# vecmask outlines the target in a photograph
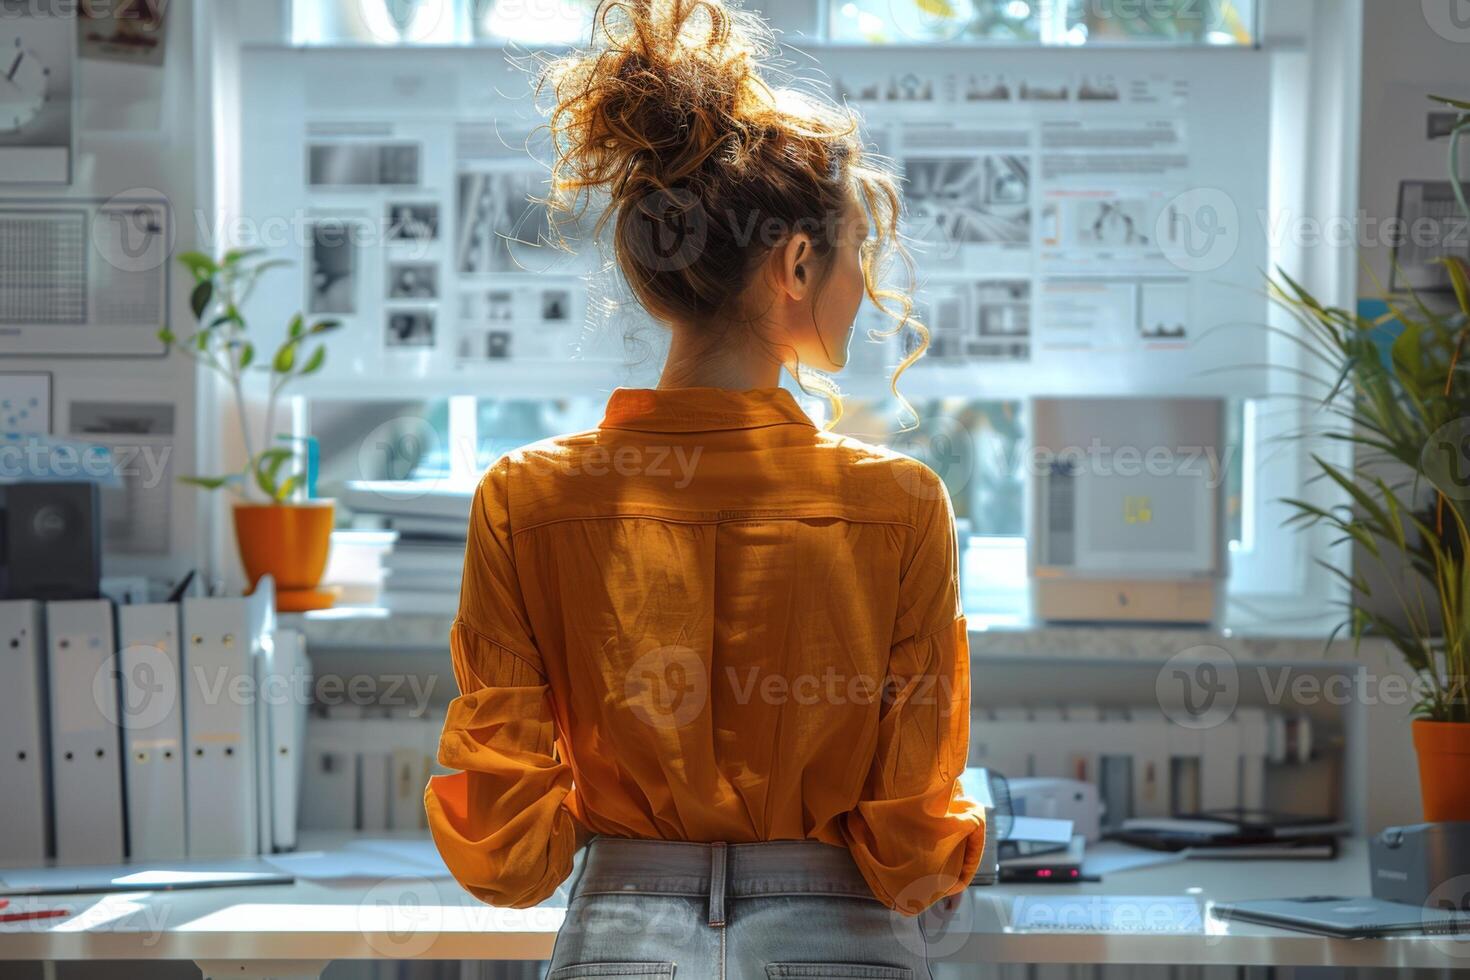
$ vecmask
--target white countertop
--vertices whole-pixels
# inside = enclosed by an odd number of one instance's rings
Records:
[[[1200,627],[1175,627],[1126,624],[1096,625],[1046,625],[981,629],[972,621],[970,635],[971,654],[976,658],[1162,661],[1191,646],[1214,646],[1226,651],[1238,660],[1257,662],[1350,662],[1360,659],[1349,639],[1339,638],[1329,646],[1326,640],[1328,630],[1301,635],[1284,629],[1277,633],[1243,633]],[[393,612],[373,606],[345,606],[306,614],[281,616],[281,625],[304,632],[309,650],[355,652],[447,652],[453,615]],[[1366,641],[1363,655],[1382,649],[1382,641]]]
[[[564,913],[555,899],[533,910],[494,909],[475,902],[448,879],[403,875],[383,879],[332,882],[299,880],[292,885],[44,899],[44,905],[67,905],[78,910],[71,918],[0,925],[0,960],[187,960],[240,966],[239,975],[252,976],[250,964],[270,963],[272,971],[314,975],[323,963],[339,959],[538,960],[548,958]],[[1339,940],[1214,919],[1207,910],[1213,902],[1313,894],[1367,894],[1366,845],[1354,840],[1334,862],[1181,862],[1109,875],[1103,882],[1072,885],[1012,885],[970,890],[944,931],[934,937],[936,959],[959,962],[1264,965],[1470,969],[1470,940],[1422,937],[1373,940]],[[1018,899],[1075,906],[1075,900],[1109,897],[1187,897],[1200,911],[1169,935],[1090,929],[1062,932],[1017,932],[1011,924]],[[1163,901],[1136,900],[1143,921]]]

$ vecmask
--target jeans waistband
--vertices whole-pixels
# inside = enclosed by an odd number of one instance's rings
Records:
[[[598,837],[589,845],[582,874],[572,890],[572,897],[599,894],[648,894],[709,898],[711,926],[723,926],[725,899],[785,895],[814,895],[870,898],[874,896],[847,849],[812,841],[779,841],[735,844],[678,842]]]

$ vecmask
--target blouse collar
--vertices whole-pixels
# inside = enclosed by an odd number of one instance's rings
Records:
[[[614,390],[608,402],[601,427],[659,432],[686,432],[753,428],[786,424],[815,427],[788,391],[778,387],[737,391],[723,388],[699,387],[657,389],[620,388]]]

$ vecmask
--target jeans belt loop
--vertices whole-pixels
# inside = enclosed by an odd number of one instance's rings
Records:
[[[727,875],[727,848],[724,842],[710,844],[709,926],[714,927],[723,927],[726,921],[725,906]]]

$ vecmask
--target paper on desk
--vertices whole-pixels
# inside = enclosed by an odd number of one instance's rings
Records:
[[[1018,816],[1014,816],[1004,840],[1021,843],[1053,844],[1064,847],[1070,844],[1073,834],[1073,824],[1072,820]]]
[[[353,840],[345,845],[347,849],[379,854],[420,867],[420,872],[430,877],[452,877],[433,841],[427,837],[420,839],[382,838],[361,838]]]
[[[1051,893],[1044,895],[1022,895],[1013,900],[1009,927],[1012,931],[1034,933],[1065,933],[1082,932],[1148,934],[1199,934],[1203,932],[1203,922],[1198,902],[1183,896],[1141,896],[1073,895]]]
[[[408,876],[424,877],[423,868],[417,865],[397,860],[385,855],[344,850],[306,851],[266,856],[266,860],[274,866],[300,879],[317,881],[363,879],[382,879]]]
[[[1102,876],[1182,861],[1186,856],[1181,852],[1168,852],[1130,846],[1116,842],[1103,841],[1088,846],[1082,867],[1083,875]]]
[[[0,870],[0,895],[80,894],[137,891],[171,890],[185,888],[220,887],[291,883],[276,869],[252,858],[238,861],[160,861],[113,865]]]
[[[345,842],[340,848],[272,855],[264,858],[281,869],[303,879],[320,881],[411,876],[423,878],[451,877],[430,840],[412,840],[361,838]]]

